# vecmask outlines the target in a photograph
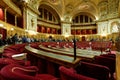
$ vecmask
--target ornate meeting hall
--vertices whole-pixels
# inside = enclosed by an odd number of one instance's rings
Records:
[[[0,0],[0,80],[120,80],[120,22],[120,0]]]

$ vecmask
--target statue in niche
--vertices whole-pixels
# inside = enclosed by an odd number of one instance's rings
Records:
[[[31,27],[34,27],[34,19],[32,17],[31,22]]]
[[[104,34],[105,30],[105,26],[104,25],[102,31]]]
[[[112,29],[112,33],[117,32],[118,32],[118,28],[117,25],[113,25]]]
[[[66,33],[68,33],[68,29],[66,27]]]

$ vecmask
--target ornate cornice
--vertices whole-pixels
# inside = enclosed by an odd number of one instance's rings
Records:
[[[61,23],[70,24],[72,24],[72,22],[62,21],[61,22]]]
[[[38,15],[40,15],[40,12],[36,9],[34,8],[30,5],[24,2],[23,4],[23,8],[29,9]]]
[[[60,26],[58,25],[51,24],[44,22],[40,21],[36,22],[39,24],[37,25],[40,25],[53,28],[60,29]]]
[[[97,20],[96,23],[101,22],[103,22],[115,19],[120,19],[120,17],[113,17],[115,18],[110,18]]]
[[[71,29],[97,29],[97,27],[95,26],[88,26],[84,27],[71,27]]]

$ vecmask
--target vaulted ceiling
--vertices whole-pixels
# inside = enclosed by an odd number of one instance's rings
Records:
[[[99,2],[104,1],[102,0],[40,0],[39,5],[39,6],[45,4],[43,5],[48,5],[54,9],[61,18],[62,19],[66,18],[67,17],[71,18],[71,19],[76,15],[79,13],[81,13],[94,16],[96,18],[100,17],[98,15],[98,6]]]
[[[32,7],[34,7],[38,9],[41,5],[48,6],[58,14],[61,19],[61,20],[65,20],[64,19],[69,17],[71,19],[76,15],[80,13],[86,14],[92,16],[96,19],[99,18],[98,11],[98,4],[103,1],[108,1],[106,0],[18,0],[20,1],[16,0],[12,0],[13,2],[18,3],[22,1],[28,2],[28,3],[32,5]]]
[[[66,20],[64,19],[69,18],[70,20],[74,18],[74,17],[80,13],[82,14],[86,14],[90,16],[94,17],[95,20],[99,19],[99,10],[98,6],[99,8],[99,3],[104,2],[102,1],[106,2],[105,1],[107,2],[109,0],[10,0],[12,1],[16,4],[19,5],[20,2],[26,2],[32,6],[33,7],[37,9],[38,9],[42,6],[47,7],[53,12],[56,12],[60,18],[62,20]]]

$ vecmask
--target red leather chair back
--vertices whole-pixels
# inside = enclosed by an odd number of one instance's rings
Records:
[[[96,80],[96,79],[88,77],[83,75],[77,74],[75,70],[74,69],[70,69],[63,66],[60,66],[59,68],[61,79],[62,80]]]

